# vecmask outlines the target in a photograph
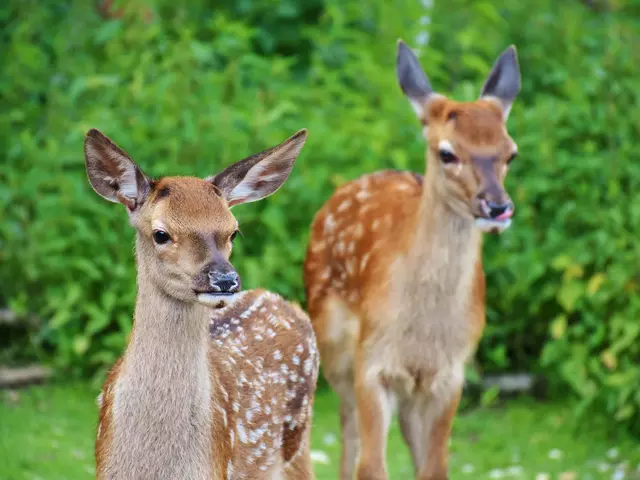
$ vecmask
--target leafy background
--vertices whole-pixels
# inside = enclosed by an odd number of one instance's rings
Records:
[[[266,201],[234,209],[245,233],[233,256],[247,286],[262,286],[304,302],[301,271],[311,218],[336,186],[363,173],[388,167],[424,171],[424,146],[416,119],[396,84],[394,68],[397,37],[415,47],[435,88],[460,100],[474,100],[495,57],[511,42],[518,46],[524,85],[508,123],[520,152],[506,183],[518,209],[515,223],[504,235],[485,240],[485,267],[488,278],[488,326],[477,356],[476,373],[528,371],[546,376],[553,395],[580,397],[579,414],[596,409],[609,415],[616,429],[620,424],[640,434],[640,289],[639,264],[640,203],[634,198],[640,182],[640,91],[637,74],[640,63],[640,2],[634,1],[398,0],[239,0],[174,2],[167,0],[96,1],[92,2],[7,0],[0,7],[0,306],[18,317],[19,327],[0,325],[0,363],[18,364],[40,358],[67,375],[100,378],[123,349],[130,327],[134,295],[133,233],[121,208],[106,203],[94,194],[85,178],[82,150],[84,132],[98,127],[126,149],[150,175],[180,174],[209,175],[240,158],[280,142],[304,126],[311,136],[286,186]]]

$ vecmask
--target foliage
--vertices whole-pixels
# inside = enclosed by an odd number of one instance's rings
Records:
[[[640,456],[635,439],[624,432],[608,435],[605,418],[599,415],[588,430],[588,435],[575,435],[570,413],[571,402],[537,403],[525,397],[494,408],[479,408],[457,415],[453,428],[450,459],[451,477],[456,478],[533,478],[547,474],[549,478],[590,478],[594,479],[635,478]],[[97,425],[96,389],[80,383],[28,388],[20,392],[0,393],[0,453],[0,469],[4,478],[16,480],[40,478],[70,480],[87,478],[94,473],[93,446],[91,439],[95,436]],[[318,393],[314,406],[311,446],[317,480],[332,480],[338,478],[339,460],[341,445],[339,438],[339,404],[337,396],[332,391],[324,390]],[[404,444],[397,422],[392,422],[388,441],[387,462],[390,478],[411,478],[412,468],[408,450]],[[505,443],[505,432],[509,432],[509,441]]]
[[[0,302],[25,318],[34,313],[41,321],[2,355],[15,361],[37,349],[61,369],[75,373],[103,372],[123,350],[135,296],[132,233],[122,208],[101,201],[87,185],[82,156],[83,133],[97,127],[123,146],[150,175],[214,173],[233,161],[277,143],[304,126],[310,130],[309,139],[288,183],[269,200],[235,209],[245,235],[234,252],[234,261],[248,287],[261,285],[303,301],[301,271],[311,218],[337,185],[360,174],[383,168],[424,169],[423,146],[417,121],[394,81],[395,41],[400,36],[413,45],[429,31],[429,45],[420,49],[423,64],[435,88],[462,100],[474,99],[496,55],[510,42],[518,45],[524,88],[512,111],[508,126],[521,151],[506,182],[518,209],[514,226],[500,237],[486,239],[485,266],[488,278],[488,327],[477,358],[485,371],[531,369],[544,372],[560,387],[570,387],[587,405],[603,408],[628,425],[640,425],[640,358],[636,267],[640,254],[635,239],[640,220],[640,209],[632,197],[640,179],[640,164],[634,144],[640,127],[639,94],[633,75],[640,56],[637,25],[627,14],[635,4],[617,1],[603,12],[576,1],[440,0],[429,13],[417,0],[343,2],[339,0],[222,2],[215,8],[200,0],[186,6],[168,0],[115,2],[125,7],[121,16],[98,15],[93,2],[41,2],[12,0],[0,6],[1,103],[0,123],[3,157],[0,174]],[[418,20],[430,13],[431,22]]]

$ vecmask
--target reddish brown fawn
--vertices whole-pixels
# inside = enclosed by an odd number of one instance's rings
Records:
[[[309,453],[309,431],[319,361],[315,338],[309,319],[300,308],[265,290],[241,291],[239,277],[229,260],[238,224],[230,210],[231,206],[260,199],[275,192],[286,180],[305,141],[307,132],[302,130],[278,146],[239,161],[211,178],[169,177],[153,180],[144,174],[132,159],[98,130],[90,130],[85,139],[86,166],[91,186],[105,199],[125,205],[131,225],[136,229],[137,293],[133,331],[123,356],[112,368],[99,396],[100,412],[96,446],[97,477],[101,479],[313,479]]]
[[[401,40],[398,44],[397,69],[398,82],[421,120],[427,144],[425,177],[407,172],[383,171],[367,175],[339,187],[313,220],[304,273],[309,311],[318,340],[325,376],[341,399],[342,452],[341,480],[351,480],[355,469],[358,480],[386,479],[385,453],[388,428],[393,410],[397,407],[402,433],[411,451],[416,475],[420,479],[448,479],[447,451],[452,422],[461,395],[464,365],[474,350],[485,325],[485,283],[481,255],[481,231],[503,231],[510,223],[514,207],[503,185],[509,164],[516,156],[516,147],[504,124],[521,84],[515,47],[510,47],[498,58],[477,101],[458,103],[434,92],[415,55]]]

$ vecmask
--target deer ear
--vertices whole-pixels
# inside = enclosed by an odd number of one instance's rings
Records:
[[[422,118],[423,116],[426,104],[429,98],[433,93],[433,89],[416,56],[411,50],[402,40],[398,40],[397,49],[397,60],[396,69],[398,82],[402,90],[409,100],[418,117]]]
[[[223,197],[227,200],[230,207],[238,204],[256,201],[272,194],[282,186],[291,172],[293,165],[307,138],[307,129],[302,129],[281,144],[237,162],[233,164],[214,177],[209,179],[221,192]]]
[[[150,181],[130,157],[107,137],[97,130],[93,129],[86,134],[84,146],[86,168],[90,184],[98,194],[109,201],[123,203],[131,213],[143,203],[150,191]]]
[[[516,49],[514,45],[510,45],[499,57],[496,61],[482,89],[481,98],[497,99],[503,110],[503,116],[505,120],[507,119],[512,105],[521,88],[521,81]]]

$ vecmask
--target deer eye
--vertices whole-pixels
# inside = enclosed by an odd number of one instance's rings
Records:
[[[167,232],[161,230],[157,230],[153,232],[153,238],[155,243],[161,245],[161,244],[165,244],[171,240],[171,238]]]
[[[510,165],[513,160],[518,156],[517,152],[516,152],[512,154],[507,161],[507,165]]]
[[[455,154],[448,150],[440,150],[439,152],[440,160],[445,164],[449,164],[454,163],[458,161],[458,157]]]
[[[237,230],[235,231],[234,231],[230,237],[230,242],[232,242],[232,244],[237,236],[238,232]]]

